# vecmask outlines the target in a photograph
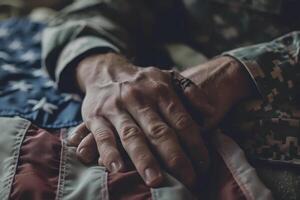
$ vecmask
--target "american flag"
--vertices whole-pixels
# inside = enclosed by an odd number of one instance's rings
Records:
[[[81,102],[81,98],[75,94],[63,93],[58,90],[55,83],[49,77],[47,73],[42,66],[41,57],[41,37],[45,24],[34,22],[27,19],[19,19],[15,18],[0,23],[0,116],[13,117],[18,116],[29,120],[43,128],[58,128],[74,126],[81,122],[81,115],[80,110]]]

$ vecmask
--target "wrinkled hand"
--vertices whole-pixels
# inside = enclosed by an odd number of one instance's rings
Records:
[[[181,73],[185,76],[190,78],[197,85],[188,84],[185,78],[179,74],[175,73],[175,77],[173,77],[172,84],[178,84],[181,91],[177,90],[177,92],[185,96],[184,100],[188,101],[188,107],[193,108],[188,112],[196,114],[197,119],[201,118],[201,131],[207,131],[217,126],[226,113],[238,102],[243,99],[254,95],[255,91],[247,74],[239,62],[229,57],[220,57],[203,64],[189,69]],[[192,128],[193,132],[188,124],[197,127],[186,112],[185,115],[187,120],[178,129],[178,122],[171,126],[166,128],[169,135],[174,135],[174,131],[177,137],[186,144],[193,143],[192,148],[188,148],[188,156],[191,156],[194,165],[193,155],[197,157],[196,160],[203,159],[198,161],[206,166],[207,159],[206,151],[200,139],[194,140],[198,136],[194,136],[194,132],[198,128]],[[96,144],[94,137],[86,127],[85,124],[81,124],[75,131],[74,135],[70,141],[75,146],[79,145],[77,153],[79,157],[87,163],[96,158],[97,154]],[[183,165],[172,162],[172,157],[166,156],[167,149],[171,145],[165,143],[153,142],[153,135],[146,127],[149,121],[142,121],[143,118],[147,119],[148,113],[144,113],[139,123],[147,123],[140,125],[136,125],[142,127],[142,133],[150,134],[144,138],[152,138],[151,144],[155,146],[155,149],[162,149],[157,153],[162,157],[164,157],[164,161],[171,172],[180,178],[180,172],[184,175],[189,168]],[[144,95],[138,96],[143,98],[138,98],[134,95],[128,95],[135,97],[133,102],[131,99],[127,102],[133,107],[140,107],[141,102],[137,103],[137,99],[144,101],[146,97],[147,103],[141,105],[149,105],[150,100],[155,106],[160,105],[157,111],[160,117],[160,109],[168,111],[168,106],[164,107],[160,102],[161,96],[165,97],[167,93],[155,92],[155,95],[144,93],[146,89],[137,93]],[[98,134],[94,134],[96,139],[101,157],[100,163],[104,163],[109,168],[109,163],[112,163],[114,156],[110,156],[110,149],[113,147],[111,151],[118,157],[119,161],[122,162],[115,145],[112,134],[110,140],[112,144],[108,143],[104,147],[100,139],[97,140]],[[169,78],[170,74],[152,68],[145,71],[137,71],[142,74],[146,73],[148,78],[138,80],[157,80],[156,77],[169,77],[162,82],[170,85]],[[169,122],[163,122],[167,115],[167,121],[175,118],[178,108],[184,113],[184,109],[180,103],[170,104],[175,110],[172,116],[170,109],[162,118],[155,121],[159,124],[163,123],[165,128]],[[158,168],[154,158],[146,147],[146,154],[151,156],[151,162],[147,162],[142,166],[144,159],[133,159],[142,176],[144,166],[152,162]],[[137,69],[129,67],[125,64],[126,67],[119,69],[119,76],[125,78],[123,69],[127,70],[126,75],[130,70],[130,73],[135,74]],[[92,105],[97,105],[98,100],[93,100],[96,102],[87,103],[88,107]],[[145,87],[140,81],[138,85],[146,88],[152,85],[147,83]],[[145,140],[135,142],[139,147],[138,143],[145,145]],[[175,142],[175,146],[178,150],[178,144],[174,138],[171,148]],[[122,164],[110,167],[113,168],[121,169]],[[193,172],[187,172],[186,177],[190,176]],[[118,63],[118,66],[123,66],[125,63]],[[184,165],[189,166],[189,161]],[[165,75],[156,76],[161,73]],[[172,89],[170,94],[174,95]],[[158,178],[157,183],[162,179]],[[159,139],[162,134],[154,134],[159,135]],[[107,151],[103,148],[107,146]],[[98,80],[103,80],[107,80],[104,78]],[[138,81],[135,77],[133,80]],[[152,101],[147,98],[151,97]],[[146,110],[150,110],[149,106]],[[82,153],[85,149],[86,153]],[[110,124],[111,128],[114,125]],[[135,158],[135,155],[130,156]],[[88,62],[86,66],[90,65]],[[101,95],[100,99],[104,97]],[[140,131],[138,126],[137,130]]]
[[[69,141],[74,145],[78,145],[77,154],[85,163],[94,160],[97,150],[101,156],[101,161],[110,171],[114,172],[124,169],[124,163],[116,142],[118,138],[134,165],[146,184],[153,187],[159,185],[163,179],[159,161],[163,163],[164,167],[177,178],[190,187],[194,182],[197,174],[204,171],[207,167],[209,162],[208,153],[201,137],[199,125],[194,121],[181,102],[173,86],[172,78],[175,72],[163,71],[153,67],[141,68],[134,66],[122,57],[115,54],[93,55],[81,61],[77,69],[77,77],[80,88],[85,92],[85,96],[82,107],[82,116],[85,123],[78,127],[75,136]],[[184,94],[197,99],[198,108],[205,113],[210,114],[212,110],[194,84],[185,85]],[[203,99],[201,104],[199,99]]]

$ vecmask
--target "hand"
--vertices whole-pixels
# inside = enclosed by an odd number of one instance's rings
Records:
[[[245,98],[252,96],[256,93],[247,74],[239,62],[229,57],[219,57],[209,62],[189,69],[189,70],[183,72],[182,74],[192,79],[197,84],[198,88],[190,84],[186,88],[187,84],[186,79],[178,74],[173,78],[175,82],[180,83],[178,88],[182,90],[177,92],[183,93],[188,101],[196,108],[196,112],[203,119],[202,123],[202,129],[207,131],[216,126],[221,120],[228,110],[230,110],[236,103]],[[78,154],[82,158],[90,160],[96,156],[95,151],[96,151],[94,138],[93,138],[92,134],[88,134],[89,130],[82,124],[75,131],[74,137],[70,141],[73,145],[78,146],[80,150],[83,145],[92,153]]]
[[[96,145],[101,158],[101,162],[112,172],[124,169],[124,164],[116,142],[119,138],[125,150],[131,159],[137,170],[148,186],[154,187],[159,185],[163,179],[158,159],[160,160],[168,171],[188,186],[192,185],[198,172],[202,172],[207,168],[209,160],[207,151],[200,134],[200,128],[193,120],[182,104],[173,87],[172,78],[175,72],[163,71],[152,67],[140,68],[131,64],[121,56],[114,54],[93,55],[81,61],[77,69],[77,77],[80,88],[85,92],[85,96],[82,107],[82,114],[84,122],[76,131],[85,133],[84,138],[78,146],[78,156],[84,161],[90,161],[95,158]],[[192,84],[186,88],[189,93],[194,93],[193,97],[197,97],[197,87]],[[71,139],[71,143],[77,145],[81,139],[75,138]],[[210,109],[209,104],[201,105],[200,109],[207,107]]]

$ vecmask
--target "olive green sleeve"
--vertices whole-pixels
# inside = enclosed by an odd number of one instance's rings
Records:
[[[50,22],[48,27],[44,31],[42,42],[42,58],[45,66],[52,79],[56,81],[60,89],[65,90],[74,90],[75,86],[74,80],[74,70],[71,69],[78,60],[88,54],[111,51],[121,53],[127,55],[133,54],[136,44],[137,34],[140,38],[143,35],[138,22],[140,13],[136,10],[137,6],[129,0],[78,0],[63,10]],[[148,23],[144,19],[143,23]]]

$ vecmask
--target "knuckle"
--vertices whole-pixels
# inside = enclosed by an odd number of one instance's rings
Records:
[[[103,106],[98,106],[97,104],[94,108],[93,110],[91,106],[90,110],[87,112],[81,112],[85,114],[83,114],[83,118],[88,128],[91,124],[98,120],[103,118],[104,114]]]
[[[104,164],[108,164],[112,162],[113,161],[117,160],[119,158],[118,156],[118,152],[113,150],[114,149],[108,148],[103,149],[100,153],[101,157],[101,158]]]
[[[173,101],[169,101],[171,102],[167,105],[166,110],[170,115],[174,115],[176,112],[177,106],[175,102]]]
[[[135,161],[138,163],[147,165],[147,163],[148,165],[150,161],[151,163],[151,158],[148,154],[144,153],[141,153],[137,154]]]
[[[133,86],[129,86],[127,90],[128,95],[134,96],[138,94],[139,93],[139,89]]]
[[[156,67],[150,66],[151,67],[147,67],[145,71],[146,73],[150,73],[148,74],[153,76],[154,75],[157,77],[164,78],[169,77],[169,73],[170,74],[168,71],[162,70]]]
[[[153,166],[153,162],[150,156],[149,156],[145,154],[140,154],[142,155],[137,156],[136,160],[134,161],[134,165],[135,164],[137,168],[143,169]]]
[[[147,147],[145,147],[145,145],[141,143],[133,143],[131,144],[126,146],[125,144],[124,147],[127,152],[131,158],[134,164],[137,168],[143,168],[150,165],[154,162],[152,155],[148,150],[147,152]]]
[[[180,130],[190,129],[193,125],[192,119],[186,114],[181,114],[177,116],[175,120],[175,127]]]
[[[147,79],[147,72],[143,70],[141,71],[139,71],[134,78],[134,80],[136,83],[144,80]]]
[[[90,121],[96,120],[102,117],[102,114],[99,114],[102,112],[98,109],[96,109],[92,111],[87,114],[86,118],[89,122]]]
[[[140,137],[140,131],[138,127],[134,126],[124,126],[121,131],[120,137],[122,141],[126,143],[135,139],[139,137]]]
[[[161,71],[156,67],[152,66],[150,66],[144,69],[147,71],[150,72],[156,72]]]
[[[168,167],[173,170],[180,169],[187,163],[185,158],[181,155],[177,154],[172,155],[174,156],[170,156],[170,158],[167,162]]]
[[[168,87],[167,84],[160,82],[153,82],[152,84],[152,88],[154,92],[164,94],[168,91]]]
[[[121,100],[125,101],[125,102],[129,101],[129,103],[132,99],[136,99],[139,96],[140,92],[140,90],[136,87],[130,85],[126,86],[126,87],[124,91],[122,91],[122,96]]]
[[[100,142],[103,143],[108,142],[114,139],[113,138],[111,131],[106,129],[96,129],[93,134],[94,134],[94,135],[96,142]]]
[[[149,118],[150,120],[153,116],[153,113],[151,111],[154,109],[149,105],[145,106],[144,106],[137,109],[140,114],[145,116]]]
[[[171,132],[170,128],[164,124],[162,123],[156,123],[158,124],[153,124],[150,128],[149,132],[149,136],[151,140],[159,140],[159,141],[167,139]]]

